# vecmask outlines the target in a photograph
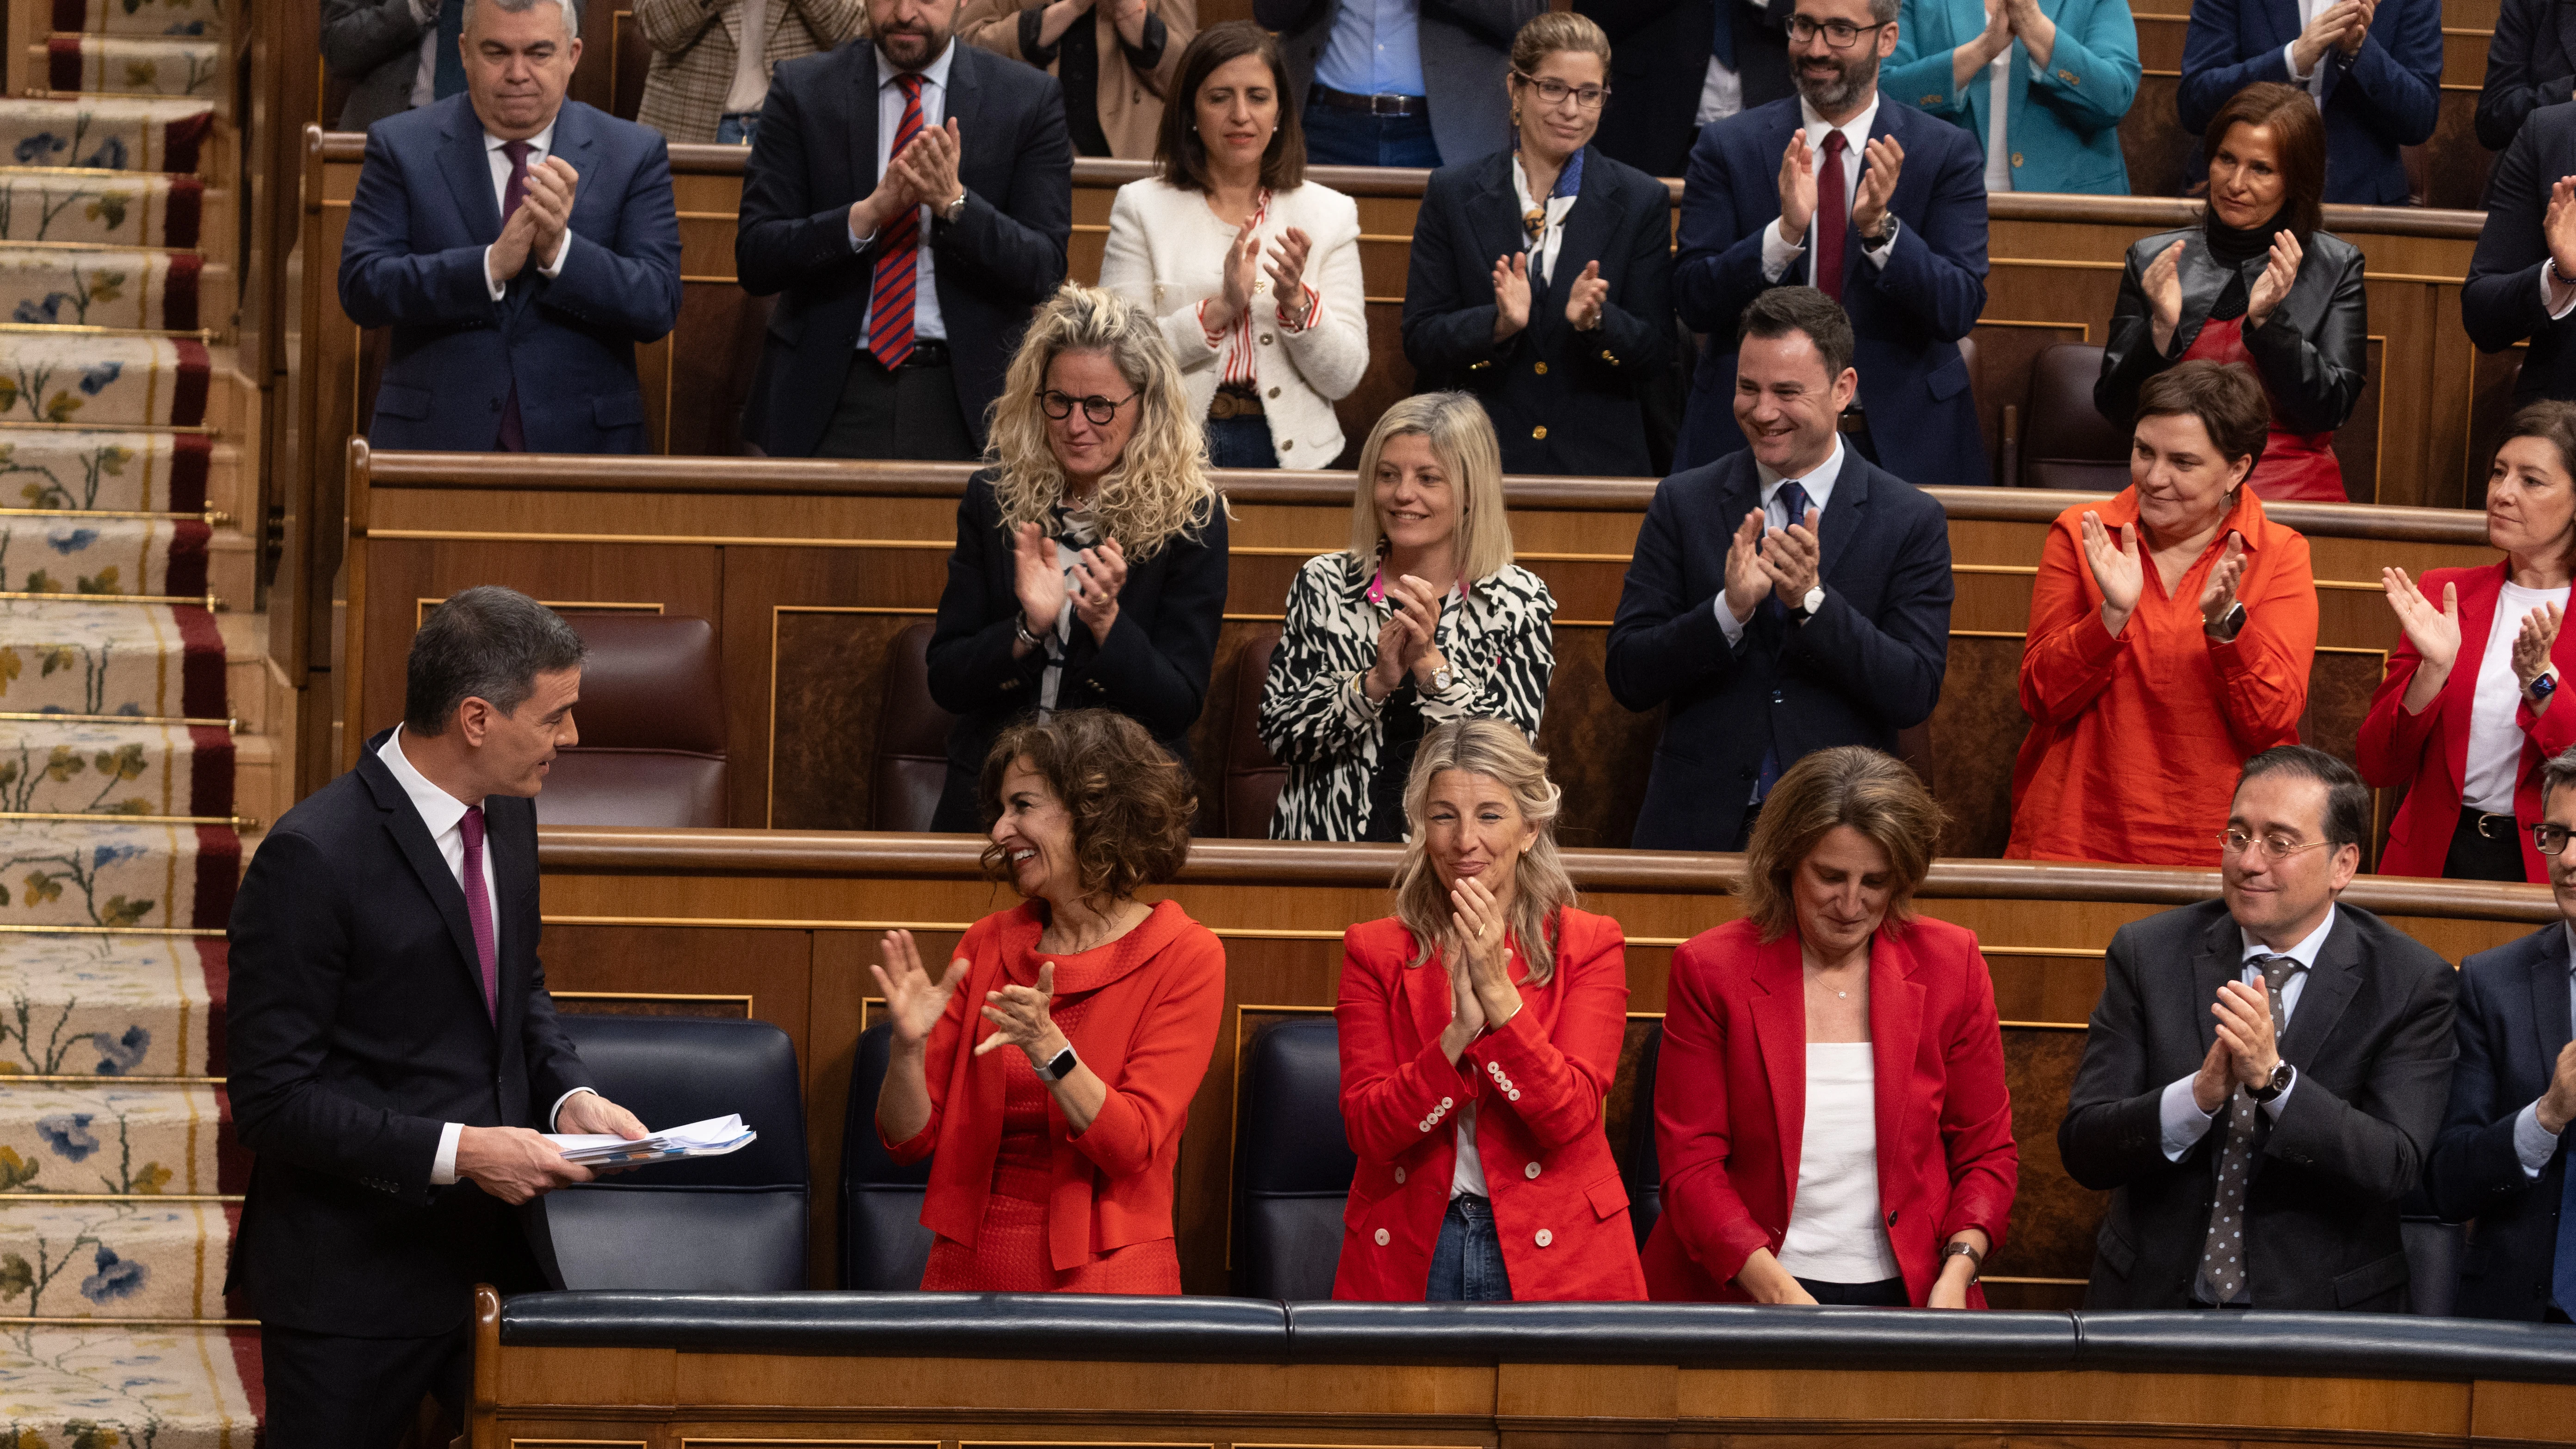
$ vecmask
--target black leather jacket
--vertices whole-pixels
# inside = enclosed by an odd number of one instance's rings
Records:
[[[2367,358],[2367,311],[2363,254],[2352,244],[2321,230],[2310,237],[2293,287],[2260,328],[2247,328],[2243,339],[2268,393],[2277,424],[2302,435],[2331,432],[2348,420],[2364,387]],[[2095,403],[2104,417],[2124,428],[2133,422],[2139,389],[2148,378],[2180,361],[2193,344],[2229,280],[2229,269],[2211,254],[2202,229],[2195,227],[2152,235],[2131,245],[2108,334],[2102,374],[2095,388]],[[2142,287],[2143,274],[2177,239],[2185,245],[2180,264],[2183,299],[2180,320],[2169,349],[2160,353],[2154,346],[2152,312]],[[2243,275],[2250,290],[2266,262],[2260,256],[2243,264]]]

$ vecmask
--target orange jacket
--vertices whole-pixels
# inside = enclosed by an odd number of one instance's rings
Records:
[[[1174,1175],[1187,1109],[1212,1056],[1222,1017],[1225,956],[1219,939],[1167,899],[1128,935],[1086,956],[1077,975],[1058,965],[1056,999],[1098,993],[1078,1025],[1065,1030],[1079,1057],[1110,1089],[1089,1130],[1071,1137],[1057,1104],[1047,1104],[1055,1141],[1048,1223],[1049,1256],[1056,1271],[1068,1271],[1116,1248],[1173,1237]],[[963,937],[955,954],[970,961],[970,972],[926,1044],[926,1076],[932,1111],[921,1133],[886,1148],[901,1163],[936,1152],[920,1221],[942,1236],[972,1247],[982,1224],[1002,1134],[1004,1083],[1000,1050],[977,1059],[972,1047],[993,1030],[974,1010],[1006,982],[1034,986],[1040,964],[1057,959],[1037,950],[1045,919],[1035,903],[978,920]]]
[[[1605,1133],[1602,1114],[1624,1043],[1627,995],[1622,932],[1613,919],[1568,908],[1558,913],[1555,970],[1545,986],[1530,986],[1517,950],[1510,963],[1525,1004],[1506,1024],[1470,1045],[1453,1066],[1440,1051],[1439,1037],[1453,1016],[1448,973],[1438,953],[1414,968],[1415,937],[1393,917],[1349,928],[1337,1005],[1344,1127],[1359,1163],[1345,1211],[1345,1233],[1333,1294],[1336,1299],[1422,1302],[1455,1171],[1456,1114],[1477,1103],[1476,1144],[1515,1301],[1636,1300],[1646,1296],[1626,1194]]]

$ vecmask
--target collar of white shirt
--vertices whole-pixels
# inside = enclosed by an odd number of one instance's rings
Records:
[[[2307,936],[2286,950],[2276,952],[2239,928],[2243,949],[2242,964],[2250,964],[2254,957],[2276,954],[2291,957],[2303,967],[2313,969],[2317,956],[2333,928],[2337,918],[2337,908],[2331,905],[2321,923]]]
[[[957,42],[952,38],[948,45],[927,65],[918,72],[930,86],[936,88],[943,96],[949,85],[950,70],[957,51]],[[907,74],[888,63],[881,48],[878,53],[881,91],[894,85],[901,75]]]
[[[1828,505],[1846,455],[1837,432],[1832,450],[1827,459],[1798,481],[1808,494],[1811,507],[1821,511]],[[1757,462],[1757,471],[1761,486],[1761,500],[1766,511],[1770,508],[1782,483],[1786,481],[1782,475]]]
[[[1817,148],[1816,162],[1820,177],[1824,161],[1822,147],[1827,131],[1838,130],[1846,137],[1847,157],[1846,188],[1856,186],[1859,158],[1866,150],[1872,126],[1881,105],[1881,98],[1874,91],[1871,100],[1860,112],[1839,127],[1831,126],[1802,95],[1799,101],[1804,130],[1811,147]]]
[[[529,163],[533,167],[551,154],[551,142],[553,133],[559,121],[559,114],[558,121],[549,123],[542,131],[527,139],[530,148]],[[505,140],[487,130],[485,136],[487,153],[497,153],[507,144]]]
[[[423,776],[408,760],[402,748],[403,728],[399,724],[378,753],[403,789],[427,827],[433,841],[457,827],[469,806]]]

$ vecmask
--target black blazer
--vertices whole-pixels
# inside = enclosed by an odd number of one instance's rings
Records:
[[[2457,1310],[2462,1316],[2538,1321],[2550,1303],[2567,1153],[2562,1144],[2535,1179],[2526,1178],[2512,1141],[2516,1117],[2547,1090],[2559,1054],[2570,1039],[2569,959],[2565,924],[2555,922],[2517,941],[2470,957],[2461,965],[2457,1033],[2459,1055],[2445,1120],[2426,1176],[2435,1207],[2445,1220],[2475,1219],[2459,1286]]]
[[[494,796],[486,800],[487,856],[499,902],[499,1024],[488,1017],[462,893],[409,798],[376,753],[390,730],[368,741],[357,765],[285,813],[254,857],[231,912],[227,1044],[231,1111],[240,1142],[256,1156],[226,1290],[246,1289],[263,1323],[358,1337],[445,1333],[467,1317],[482,1243],[513,1228],[510,1210],[469,1182],[434,1188],[428,1182],[443,1125],[547,1127],[537,1119],[567,1091],[594,1083],[557,1021],[538,957],[540,919],[534,800]],[[514,1213],[541,1268],[556,1279],[541,1198]]]
[[[1732,850],[1763,755],[1775,747],[1782,767],[1815,750],[1854,743],[1894,753],[1898,731],[1931,716],[1946,668],[1953,585],[1947,521],[1937,501],[1846,448],[1842,468],[1820,523],[1822,609],[1802,626],[1758,608],[1732,651],[1713,612],[1723,588],[1725,551],[1734,528],[1760,501],[1760,479],[1749,451],[1662,480],[1641,527],[1607,645],[1606,677],[1613,696],[1632,711],[1669,707],[1631,845],[1640,849]]]
[[[780,295],[745,410],[744,437],[772,456],[811,456],[837,405],[865,320],[878,250],[850,248],[847,209],[876,189],[879,62],[873,42],[863,36],[828,52],[779,63],[744,174],[736,247],[737,276],[751,295]],[[957,225],[933,220],[928,235],[961,416],[974,438],[985,437],[986,414],[1033,311],[1065,280],[1070,229],[1070,144],[1059,83],[1045,72],[958,41],[952,59],[945,115],[958,121],[963,147],[959,176],[969,200]]]
[[[2243,334],[2279,424],[2288,431],[2307,434],[2330,432],[2348,420],[2366,381],[2367,325],[2363,254],[2356,246],[2320,230],[2311,235],[2290,291],[2263,326]],[[2107,335],[2103,369],[2094,393],[2098,412],[2124,430],[2134,422],[2138,391],[2149,378],[2177,363],[2194,343],[2229,280],[2229,269],[2209,252],[2203,229],[2194,227],[2154,234],[2131,245]],[[2179,268],[2183,292],[2182,315],[2168,353],[2154,347],[2152,311],[2143,291],[2143,274],[2177,239],[2185,245]],[[2243,274],[2249,290],[2263,271],[2263,258],[2245,262]]]
[[[1228,571],[1227,520],[1221,507],[1195,540],[1177,536],[1149,560],[1131,559],[1116,623],[1103,646],[1076,617],[1059,686],[1058,708],[1113,708],[1142,723],[1174,758],[1189,762],[1186,737],[1203,707],[1222,620]],[[936,703],[960,717],[949,735],[947,778],[932,826],[937,831],[975,832],[984,828],[975,792],[985,757],[1004,726],[1038,707],[1046,658],[1043,649],[1013,658],[1018,616],[1013,539],[1004,531],[989,473],[971,477],[958,512],[958,535],[927,656],[929,688]]]
[[[1602,117],[1594,143],[1614,158],[1660,178],[1682,176],[1698,129],[1697,117],[1711,57],[1714,19],[1710,0],[1575,0],[1573,10],[1598,22],[1612,43],[1612,97]],[[1795,0],[1768,0],[1759,11],[1740,0],[1726,0],[1745,110],[1794,95],[1785,30]]]
[[[2484,80],[2475,109],[2475,131],[2480,142],[2490,150],[2502,151],[2509,145],[2532,112],[2541,107],[2576,100],[2576,5],[2566,0],[2504,0],[2491,38]]]
[[[2344,903],[2295,1004],[2280,1054],[2297,1069],[2297,1081],[2277,1122],[2263,1112],[2245,1212],[2250,1292],[2259,1309],[2405,1312],[2409,1272],[2400,1234],[2400,1201],[2419,1181],[2440,1123],[2453,1062],[2454,973],[2442,958],[2367,912]],[[2243,936],[2223,901],[2206,901],[2122,926],[2107,951],[2106,979],[2057,1137],[2065,1168],[2083,1186],[2113,1191],[2084,1305],[2088,1309],[2186,1308],[2205,1241],[2226,1127],[2222,1116],[2178,1163],[2165,1159],[2159,1105],[2167,1084],[2197,1071],[2216,1036],[2211,1004],[2223,982],[2240,977]]]
[[[2527,339],[2530,343],[2515,388],[2516,403],[2541,398],[2576,400],[2576,316],[2552,322],[2543,299],[2540,271],[2549,258],[2542,225],[2554,180],[2576,170],[2576,104],[2556,104],[2531,111],[2520,132],[2499,157],[2491,175],[2487,214],[2470,266],[2461,301],[2464,326],[2479,349],[2495,353]]]
[[[1496,258],[1521,250],[1525,238],[1509,150],[1433,172],[1417,219],[1402,312],[1403,349],[1417,370],[1417,390],[1461,389],[1477,394],[1494,422],[1505,473],[1634,476],[1652,473],[1639,394],[1670,365],[1675,332],[1670,296],[1670,199],[1662,183],[1587,146],[1580,192],[1566,214],[1557,259],[1543,292],[1534,288],[1528,326],[1498,346],[1491,338],[1496,314],[1491,277]],[[1611,287],[1597,332],[1578,333],[1564,317],[1572,282],[1596,259]]]

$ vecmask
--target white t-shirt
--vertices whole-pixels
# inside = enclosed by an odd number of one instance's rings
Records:
[[[2571,593],[2567,587],[2548,590],[2526,588],[2507,582],[2502,587],[2476,678],[2463,788],[2463,804],[2492,814],[2511,815],[2525,737],[2515,723],[2522,686],[2512,667],[2512,649],[2527,614],[2553,602],[2565,607]]]
[[[1470,1101],[1457,1115],[1454,1133],[1456,1152],[1450,1195],[1453,1199],[1461,1196],[1490,1197],[1475,1137],[1477,1103]]]
[[[1874,1059],[1870,1042],[1807,1044],[1805,1112],[1797,1185],[1778,1261],[1792,1276],[1834,1283],[1875,1283],[1902,1276],[1882,1219],[1875,1147]]]
[[[768,0],[740,0],[740,18],[736,68],[723,108],[724,113],[756,112],[762,108],[769,82],[765,53],[768,26]]]

